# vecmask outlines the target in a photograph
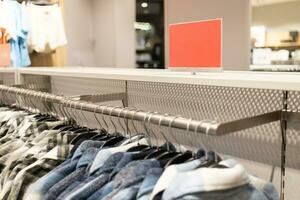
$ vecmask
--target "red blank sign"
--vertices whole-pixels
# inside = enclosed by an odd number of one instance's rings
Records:
[[[212,20],[188,23],[176,24],[170,25],[169,29],[170,37],[170,67],[181,67],[204,68],[220,68],[222,64],[222,19]]]

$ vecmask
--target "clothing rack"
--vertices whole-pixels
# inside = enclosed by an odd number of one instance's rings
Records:
[[[98,105],[94,103],[74,99],[37,91],[26,89],[0,85],[0,91],[3,93],[12,94],[16,96],[23,96],[30,97],[51,103],[59,104],[69,108],[77,108],[84,111],[106,115],[114,117],[144,122],[148,118],[148,123],[185,130],[197,132],[204,134],[219,136],[229,134],[233,132],[239,131],[276,121],[283,120],[296,120],[300,118],[300,114],[295,112],[287,111],[277,111],[255,116],[224,123],[220,123],[212,120],[206,120],[198,121],[169,115],[165,115],[153,112],[139,111],[129,108],[123,108],[110,106]]]
[[[281,185],[281,199],[284,199],[284,192],[286,153],[287,123],[291,122],[296,123],[300,122],[300,113],[294,111],[288,110],[287,103],[289,95],[289,91],[283,91],[282,100],[282,110],[275,111],[253,116],[222,123],[211,120],[204,120],[202,121],[192,120],[185,118],[168,115],[159,114],[154,112],[149,112],[137,110],[129,108],[124,108],[109,106],[98,105],[94,102],[102,102],[104,95],[83,95],[67,97],[60,96],[28,89],[28,85],[19,85],[16,87],[11,87],[0,85],[0,94],[10,94],[16,97],[28,97],[50,103],[58,104],[67,108],[76,109],[93,113],[103,114],[103,115],[116,117],[124,119],[133,120],[143,122],[147,119],[147,123],[162,126],[175,128],[187,131],[193,131],[198,133],[217,136],[221,136],[235,132],[277,121],[280,121],[281,127],[282,144],[281,169],[282,176]],[[122,99],[126,93],[109,94],[112,95],[111,100]]]

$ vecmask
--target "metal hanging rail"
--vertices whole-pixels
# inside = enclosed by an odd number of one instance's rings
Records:
[[[84,111],[106,115],[116,117],[143,122],[147,118],[149,123],[163,126],[192,131],[204,134],[214,135],[219,136],[228,134],[234,132],[239,131],[258,126],[268,123],[280,120],[282,116],[282,111],[277,111],[256,116],[254,116],[230,122],[224,123],[219,123],[215,121],[207,120],[200,121],[179,117],[169,115],[165,115],[156,113],[150,113],[145,111],[135,110],[128,108],[123,108],[110,106],[96,105],[95,103],[91,103],[83,101],[73,100],[69,98],[55,95],[43,92],[39,92],[31,90],[19,88],[0,85],[0,92],[5,93],[12,94],[18,96],[18,95],[35,98],[36,99],[38,98],[45,102],[60,104],[68,108],[77,108]],[[287,114],[284,115],[288,116]]]

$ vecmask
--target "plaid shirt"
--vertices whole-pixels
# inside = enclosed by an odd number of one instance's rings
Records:
[[[25,155],[31,154],[35,154],[37,156],[35,157],[40,157],[49,151],[56,146],[56,143],[52,142],[54,137],[58,134],[58,130],[47,130],[42,132],[39,136],[35,138],[32,142],[26,143],[21,147],[16,150],[5,155],[0,158],[0,172],[13,161],[22,157]],[[0,179],[1,181],[1,177],[0,175]]]
[[[63,159],[56,157],[58,159],[49,158],[45,157],[40,159],[36,161],[29,165],[25,165],[30,163],[22,163],[22,167],[21,165],[17,170],[19,171],[16,173],[13,172],[9,178],[9,179],[4,187],[6,189],[4,193],[1,192],[1,197],[4,199],[22,199],[22,197],[26,189],[29,185],[31,183],[35,181],[43,176],[48,173],[62,162],[63,162],[64,159]],[[56,154],[57,151],[58,150],[54,149],[47,154]]]
[[[76,135],[69,132],[60,132],[54,138],[49,138],[48,143],[43,150],[49,150],[50,147],[52,150],[43,156],[38,158],[37,159],[37,155],[43,155],[41,154],[35,154],[27,155],[26,157],[15,162],[12,162],[10,166],[7,166],[3,172],[1,177],[2,189],[0,193],[0,199],[18,199],[22,197],[26,189],[29,184],[35,181],[50,171],[57,166],[67,158],[70,151],[72,147],[69,143]]]
[[[48,130],[55,126],[62,124],[62,121],[50,122],[38,122],[34,119],[34,115],[25,115],[25,112],[10,111],[9,116],[6,113],[2,112],[0,107],[0,123],[2,119],[0,131],[1,138],[0,143],[0,199],[16,199],[21,198],[27,185],[50,171],[66,159],[72,146],[68,144],[76,135],[71,132],[64,132],[58,133],[58,131]]]
[[[15,178],[12,184],[11,190],[8,197],[9,200],[13,200],[22,199],[24,194],[26,190],[29,185],[48,173],[57,166],[61,163],[63,162],[63,160],[43,159],[42,159],[27,167],[20,172],[18,174]]]
[[[33,120],[29,118],[26,119],[28,120],[24,120],[25,122],[20,125],[17,130],[8,137],[6,139],[8,140],[5,143],[0,145],[0,157],[2,165],[5,164],[6,161],[8,157],[6,155],[11,153],[15,151],[25,145],[29,147],[29,148],[33,146],[31,143],[45,130],[47,130],[55,126],[64,123],[60,121],[52,122],[34,122],[36,121],[30,122]],[[0,169],[1,171],[1,166]]]
[[[2,119],[0,115],[1,121],[0,134],[1,135],[0,144],[2,144],[6,142],[9,137],[10,134],[16,130],[18,130],[18,129],[22,122],[25,116],[26,116],[25,113],[21,112],[17,111],[19,112],[6,112],[6,116],[3,118]],[[0,112],[2,115],[3,113]]]

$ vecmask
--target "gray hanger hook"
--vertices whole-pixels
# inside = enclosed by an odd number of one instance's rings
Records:
[[[126,109],[125,113],[126,112],[124,116],[124,122],[126,118],[127,120],[127,124],[126,122],[127,126],[126,127],[128,128],[127,131],[129,134],[129,140],[131,143],[132,133],[129,125],[129,121],[130,121],[127,117],[129,111],[131,111],[136,110],[128,107],[124,108]]]
[[[27,102],[25,101],[24,96],[24,89],[21,89],[20,92],[19,97],[20,101],[20,105],[19,105],[21,109],[21,106],[25,107],[27,106],[23,104]]]
[[[156,112],[150,112],[149,110],[148,114],[149,113],[147,121],[148,127],[149,127],[151,122],[151,118],[156,114],[158,113]],[[149,130],[154,137],[156,141],[157,147],[159,146],[159,143],[157,135],[155,134],[151,128]],[[145,127],[146,129],[146,126]]]
[[[98,123],[98,124],[101,128],[102,130],[103,128],[103,126],[100,121],[97,117],[96,111],[98,107],[99,106],[95,105],[94,112],[94,117]]]
[[[17,91],[16,94],[16,99],[15,97],[16,101],[16,106],[20,109],[21,106],[19,102],[18,104],[19,94],[20,91]]]
[[[56,109],[55,102],[54,104],[54,99],[52,99],[51,103],[50,110],[53,116],[54,115],[56,115],[59,119],[59,113]],[[46,95],[49,96],[49,94]]]
[[[173,132],[173,128],[172,125],[174,121],[178,118],[181,118],[181,116],[179,115],[174,117],[172,118],[174,119],[170,120],[169,125],[169,133],[178,145],[179,147],[179,151],[182,152],[181,149],[181,145],[175,136]]]
[[[27,110],[31,111],[29,110],[32,110],[30,108],[31,104],[30,106],[28,91],[25,90],[24,93],[24,95],[25,99],[24,97],[26,104]]]
[[[131,118],[132,126],[136,134],[138,134],[138,131],[136,127],[134,122],[134,118],[138,112],[142,111],[141,110],[133,109],[132,112],[133,110],[133,114]]]
[[[104,108],[107,108],[107,106],[102,105],[101,108],[101,118],[104,123],[106,127],[106,131],[109,132],[109,128],[108,124],[105,119],[104,116]]]
[[[126,121],[129,110],[128,106],[127,108],[126,106],[124,109],[125,114],[124,115],[124,119],[123,117],[124,122],[126,125],[126,132],[125,133],[126,137],[129,137],[129,141],[131,142],[131,132],[130,128],[128,124],[128,119],[126,123]]]
[[[40,113],[39,112],[39,111],[34,104],[33,101],[35,98],[35,93],[33,93],[33,98],[29,98],[30,103],[32,108],[33,108],[34,112]],[[28,91],[28,97],[29,95],[31,91]]]
[[[130,108],[126,107],[126,109],[127,111],[125,116],[124,115],[124,120],[125,122],[125,117],[127,118],[127,115],[129,111],[132,111],[133,113],[130,120],[128,120],[128,124],[127,122],[129,133],[130,131],[130,136],[132,135],[132,131],[131,133],[129,122],[131,121],[132,125],[133,128],[135,133],[137,134],[138,132],[136,127],[134,123],[134,118],[136,114],[136,113],[139,111],[134,108]]]
[[[131,117],[131,121],[132,125],[133,128],[135,133],[138,134],[139,134],[134,122],[135,117],[137,113],[141,111],[142,110],[132,109],[130,110],[134,112],[133,113]]]
[[[69,121],[70,124],[70,120],[72,116],[70,114],[68,108],[69,108],[68,104],[69,106],[69,102],[68,99],[65,103],[65,104],[62,108],[62,110],[64,114],[67,121]]]
[[[21,99],[22,99],[22,103],[24,108],[27,109],[27,100],[26,102],[27,97],[26,99],[26,94],[24,89],[21,89],[22,95],[20,95]]]
[[[149,145],[152,147],[151,139],[150,138],[150,134],[146,126],[146,122],[148,118],[150,112],[148,111],[146,115],[144,116],[143,120],[142,124],[143,122],[143,126],[145,131],[147,135],[147,139],[148,138],[150,142],[149,141]],[[138,112],[141,110],[136,111]]]
[[[45,103],[47,106],[46,105],[47,109],[46,107],[48,115],[52,115],[50,103],[51,103],[49,98],[49,101],[48,98],[48,93],[45,92],[44,94],[45,98]]]
[[[63,116],[64,120],[68,121],[69,124],[70,122],[68,118],[68,115],[66,110],[68,106],[68,100],[66,100],[63,104],[62,103],[60,107],[61,109],[60,110]]]
[[[44,102],[44,106],[46,110],[47,111],[45,111],[47,115],[49,114],[49,110],[50,110],[48,106],[47,97],[46,99],[47,95],[46,97],[47,94],[44,92],[42,95],[42,99]]]
[[[81,104],[81,112],[85,120],[87,129],[88,129],[89,125],[88,123],[88,119],[86,117],[83,112],[83,108],[84,102],[79,103]]]
[[[44,106],[43,103],[44,105],[43,98],[43,94],[39,95],[36,94],[36,102],[39,102],[39,109],[41,114],[44,115],[45,114],[43,106]]]
[[[81,116],[79,112],[80,108],[80,103],[77,101],[75,101],[74,104],[74,110],[76,114],[76,117],[80,118],[79,119],[77,122],[79,126],[83,126],[79,123],[81,122],[82,123],[84,123],[84,119],[82,118],[82,114]],[[72,105],[71,100],[69,100],[70,104],[71,105]]]
[[[44,107],[45,110],[46,108],[46,111],[43,113],[47,114],[47,110],[46,105],[45,93],[42,93],[41,95],[41,99],[40,97],[42,103]]]
[[[117,132],[117,128],[115,124],[112,119],[112,114],[113,110],[117,107],[111,107],[111,109],[109,113],[110,118],[109,116],[110,121],[113,126],[115,130],[114,131],[115,135]]]
[[[80,123],[84,123],[84,119],[83,119],[81,114],[79,113],[80,111],[79,112],[80,108],[80,102],[76,101],[69,100],[70,104],[70,109],[71,107],[70,112],[71,110],[74,115],[74,118],[71,118],[75,120],[76,123],[77,121],[78,125],[82,126],[78,123],[82,122]],[[72,104],[74,105],[72,108]]]
[[[206,147],[202,142],[201,140],[200,142],[201,148],[203,148],[205,152],[205,157],[207,161],[208,159],[208,151]],[[202,126],[203,122],[204,121],[200,121],[196,126],[195,130],[195,134],[196,136],[198,132],[198,128]]]
[[[74,109],[72,106],[72,102],[71,100],[67,100],[66,105],[64,110],[68,117],[68,120],[72,125],[73,121],[79,125],[81,125],[78,123],[82,122],[82,118],[80,116],[77,112],[78,108],[77,110],[77,102],[74,103]]]
[[[58,105],[58,109],[60,113],[61,114],[64,121],[67,121],[65,112],[64,111],[64,107],[66,103],[67,105],[67,102],[63,102],[63,103]]]
[[[161,128],[161,124],[164,117],[165,118],[169,116],[169,114],[165,113],[164,116],[160,116],[159,123],[159,132],[163,137],[165,141],[167,146],[167,150],[169,151],[170,149],[169,143],[167,138],[163,132]]]
[[[75,122],[79,123],[81,121],[81,117],[78,121],[76,118],[77,117],[76,114],[73,114],[75,113],[73,112],[77,113],[76,112],[74,109],[74,112],[72,111],[72,102],[71,100],[67,100],[66,103],[64,110],[65,114],[66,112],[67,118],[68,122],[69,120],[70,125],[74,119],[75,121]],[[75,103],[74,105],[75,110],[76,108],[75,107]]]
[[[212,124],[211,123],[207,123],[206,131],[206,135],[209,139],[210,135],[209,132],[210,134],[210,129],[212,128]],[[216,152],[214,151],[216,150],[213,150],[214,154],[214,158],[216,160],[214,160],[216,164],[218,161],[218,157]],[[207,157],[206,158],[208,159],[208,155],[206,155]]]
[[[118,113],[118,118],[117,119],[124,134],[126,131],[126,129],[124,128],[120,118],[120,116],[122,112],[122,109],[124,108],[120,109],[120,111]],[[116,108],[120,108],[122,107],[118,107]]]

